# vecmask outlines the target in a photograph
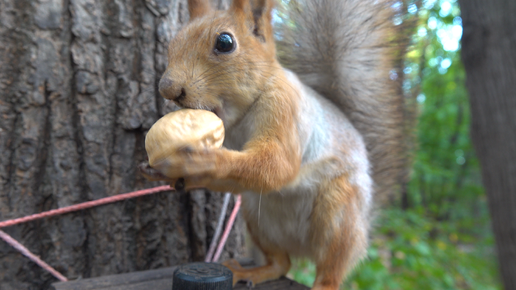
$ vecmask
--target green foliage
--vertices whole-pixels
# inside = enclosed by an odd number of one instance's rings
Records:
[[[404,86],[408,94],[417,94],[419,116],[417,132],[417,142],[419,147],[415,155],[412,176],[408,191],[412,207],[423,206],[437,219],[456,219],[470,215],[470,207],[482,207],[484,193],[480,183],[479,165],[474,153],[469,136],[470,115],[467,94],[464,84],[465,80],[465,72],[460,60],[459,50],[449,50],[458,47],[447,35],[462,31],[457,3],[453,4],[450,14],[444,15],[440,9],[446,1],[441,1],[441,6],[435,4],[433,8],[420,11],[418,30],[409,53],[405,70],[406,80]],[[462,204],[457,207],[459,199]]]
[[[453,289],[492,290],[501,289],[498,279],[496,262],[493,258],[493,241],[490,235],[479,238],[472,234],[461,233],[458,227],[452,222],[437,222],[432,218],[426,216],[421,209],[411,209],[405,211],[395,208],[383,212],[375,231],[374,238],[368,251],[368,258],[356,268],[343,286],[343,289],[396,290],[402,289],[441,290]],[[300,260],[295,262],[290,274],[295,280],[306,285],[311,286],[314,280],[315,272],[315,265],[305,260]],[[473,241],[466,243],[462,240]]]
[[[488,237],[476,240],[474,245],[460,243],[465,234],[458,235],[456,229],[449,225],[453,223],[437,223],[434,219],[427,217],[419,210],[413,210],[403,211],[399,209],[392,209],[384,212],[379,226],[375,233],[375,238],[368,253],[368,260],[361,265],[348,280],[344,288],[349,289],[458,289],[499,289],[495,261],[492,257],[492,240]]]
[[[464,85],[465,73],[460,60],[460,48],[459,41],[462,34],[462,22],[458,5],[455,0],[427,0],[410,3],[405,7],[408,16],[417,17],[417,28],[408,53],[404,71],[405,79],[403,86],[405,93],[410,96],[417,96],[418,121],[416,134],[417,146],[414,155],[410,182],[406,185],[405,202],[398,201],[389,208],[383,211],[373,232],[371,245],[368,251],[368,259],[358,266],[342,288],[347,289],[501,289],[485,193],[481,185],[480,168],[469,137],[470,116],[467,92]],[[290,275],[296,280],[307,285],[314,283],[315,266],[304,260],[296,261]]]

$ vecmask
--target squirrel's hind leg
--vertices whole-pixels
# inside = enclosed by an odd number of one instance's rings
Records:
[[[252,285],[255,285],[267,281],[277,279],[287,274],[290,268],[291,264],[288,254],[276,252],[278,253],[265,253],[267,263],[263,266],[246,269],[240,266],[240,264],[235,260],[230,260],[222,263],[233,272],[233,285],[240,281],[246,281]]]
[[[365,256],[367,245],[367,235],[369,224],[367,215],[368,208],[363,199],[363,194],[359,188],[350,184],[347,176],[342,176],[322,184],[313,213],[314,230],[312,234],[323,239],[317,242],[319,251],[316,255],[316,278],[312,290],[338,290],[345,277],[361,258]]]

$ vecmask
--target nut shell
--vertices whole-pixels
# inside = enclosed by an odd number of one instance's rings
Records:
[[[205,110],[183,109],[168,114],[159,119],[151,128],[147,134],[145,141],[145,146],[149,159],[149,165],[152,167],[161,161],[174,155],[179,149],[187,147],[197,150],[221,148],[224,138],[225,133],[222,120],[213,113]]]

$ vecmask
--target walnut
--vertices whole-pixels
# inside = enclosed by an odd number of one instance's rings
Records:
[[[154,168],[159,169],[159,165],[168,159],[173,159],[175,154],[180,150],[188,149],[197,150],[220,148],[224,140],[225,132],[222,120],[213,113],[205,110],[183,109],[168,114],[159,119],[151,128],[148,133],[145,140],[145,146],[149,159],[149,165]]]

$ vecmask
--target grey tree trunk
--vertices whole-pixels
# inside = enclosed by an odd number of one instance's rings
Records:
[[[458,0],[461,6],[464,31],[462,55],[467,75],[467,85],[470,95],[472,118],[472,138],[481,163],[483,180],[487,192],[503,282],[506,290],[516,289],[516,34],[514,29],[516,25],[516,0]]]
[[[145,133],[160,116],[173,109],[172,105],[165,105],[156,90],[156,84],[166,66],[166,48],[170,39],[188,18],[185,0],[1,0],[0,8],[0,221],[156,185],[143,179],[136,168],[146,157],[144,146]],[[169,266],[203,258],[212,236],[222,200],[222,194],[198,190],[184,195],[167,192],[4,229],[10,234],[69,278],[90,277]],[[0,240],[0,289],[44,289],[57,280]],[[243,253],[243,222],[238,221],[222,259]],[[227,1],[217,0],[216,5],[222,8]]]

